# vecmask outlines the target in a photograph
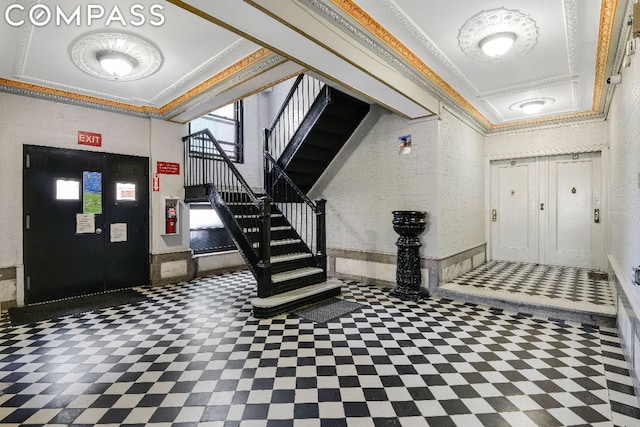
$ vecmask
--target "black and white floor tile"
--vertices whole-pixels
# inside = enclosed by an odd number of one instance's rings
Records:
[[[364,304],[362,308],[325,323],[315,323],[292,314],[258,320],[251,316],[250,298],[254,297],[255,283],[248,272],[238,272],[160,288],[143,288],[149,300],[136,304],[20,327],[0,324],[0,425],[124,425],[254,427],[505,426],[640,426],[640,412],[615,329],[553,321],[442,299],[428,299],[417,304],[388,297],[386,289],[353,281],[344,285],[342,298]]]
[[[580,307],[581,310],[614,316],[616,312],[616,293],[615,286],[606,280],[590,277],[591,270],[581,268],[498,261],[490,261],[472,270],[441,286],[443,289],[505,299],[564,308],[573,308]]]

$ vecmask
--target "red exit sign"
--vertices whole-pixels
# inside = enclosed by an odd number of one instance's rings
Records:
[[[98,133],[95,133],[83,131],[78,131],[78,145],[86,145],[98,147],[102,146],[102,135]]]

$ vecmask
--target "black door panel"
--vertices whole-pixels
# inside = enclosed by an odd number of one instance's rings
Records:
[[[136,285],[148,284],[148,158],[34,146],[25,146],[24,180],[23,184],[24,226],[25,303],[32,303],[52,300]],[[83,172],[95,172],[100,174],[102,183],[101,212],[93,215],[95,231],[88,233],[86,228],[78,230],[78,214],[83,214]],[[135,202],[121,203],[117,200],[116,183],[120,180],[136,186]],[[111,226],[114,222],[118,224],[126,224],[127,233],[126,240],[112,243]],[[119,165],[124,165],[122,169],[131,173],[119,173]]]

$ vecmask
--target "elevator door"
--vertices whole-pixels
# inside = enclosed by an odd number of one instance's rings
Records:
[[[492,259],[601,269],[603,246],[601,205],[600,153],[587,153],[560,156],[531,158],[491,162],[491,237]]]
[[[24,146],[24,174],[23,179],[25,303],[34,303],[145,284],[149,282],[148,251],[148,213],[149,207],[148,158],[34,146]]]
[[[537,159],[521,159],[517,161],[504,161],[496,162],[491,166],[494,177],[492,184],[492,227],[493,259],[523,262],[537,262],[538,256],[538,230],[536,220],[536,207],[538,187],[537,176]]]

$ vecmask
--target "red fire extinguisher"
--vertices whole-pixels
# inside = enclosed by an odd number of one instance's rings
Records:
[[[166,210],[166,234],[175,234],[177,231],[177,215],[175,206],[171,205],[167,205]]]

